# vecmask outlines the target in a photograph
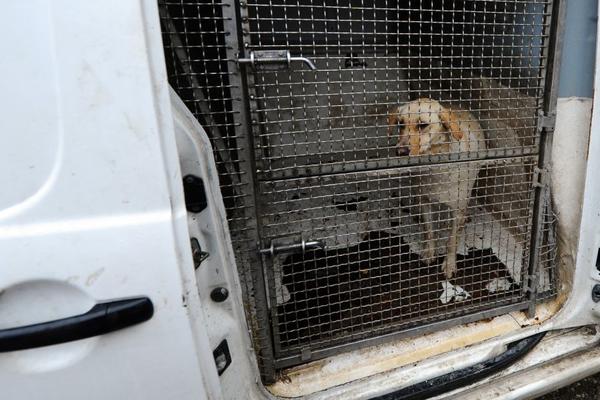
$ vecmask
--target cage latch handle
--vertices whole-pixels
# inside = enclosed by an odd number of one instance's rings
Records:
[[[278,255],[276,254],[295,252],[299,251],[303,253],[309,250],[321,249],[325,249],[325,243],[319,240],[309,241],[302,240],[300,243],[287,244],[283,245],[275,245],[272,241],[268,248],[264,248],[260,250],[261,255],[273,256]]]
[[[237,63],[250,65],[253,69],[272,70],[286,69],[291,67],[292,62],[300,61],[307,65],[312,71],[317,69],[313,62],[306,57],[298,56],[291,56],[290,50],[258,50],[256,51],[250,51],[249,58],[239,58]]]

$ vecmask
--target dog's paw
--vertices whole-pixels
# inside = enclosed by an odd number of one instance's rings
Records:
[[[455,275],[457,271],[456,260],[453,259],[449,260],[449,257],[446,257],[442,265],[442,270],[444,273],[447,279],[451,278]]]

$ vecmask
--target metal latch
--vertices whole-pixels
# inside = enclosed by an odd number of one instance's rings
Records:
[[[292,62],[300,61],[307,65],[312,71],[317,69],[313,62],[307,58],[298,56],[299,57],[292,57],[289,50],[258,50],[256,51],[251,51],[248,58],[238,58],[238,64],[249,64],[253,69],[266,70],[281,70],[289,68]]]
[[[268,255],[273,256],[277,254],[299,251],[303,253],[308,250],[321,249],[325,249],[325,243],[319,240],[311,241],[305,241],[303,240],[299,243],[290,244],[282,245],[275,245],[272,241],[270,247],[261,249],[260,253],[264,255]]]

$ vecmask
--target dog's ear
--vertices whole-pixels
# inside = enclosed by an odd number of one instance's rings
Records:
[[[400,115],[400,109],[399,107],[395,109],[388,115],[387,124],[388,122],[388,137],[389,137],[396,133],[396,129],[397,125],[403,123],[402,117]]]
[[[451,133],[452,137],[457,140],[460,140],[465,136],[460,126],[459,121],[456,116],[452,111],[447,109],[443,109],[439,114],[440,117],[445,128]]]

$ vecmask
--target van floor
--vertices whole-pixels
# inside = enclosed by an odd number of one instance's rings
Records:
[[[369,232],[359,244],[345,248],[337,248],[329,250],[316,250],[288,256],[283,263],[282,283],[289,293],[289,299],[277,307],[277,323],[281,347],[291,349],[307,345],[330,344],[394,330],[469,313],[521,300],[522,294],[519,284],[513,280],[505,265],[494,255],[491,249],[470,249],[465,255],[457,254],[457,273],[449,282],[441,271],[442,256],[429,265],[422,261],[417,253],[413,253],[402,237],[382,231]],[[449,283],[462,289],[468,294],[461,298],[443,298],[444,286]],[[510,285],[503,290],[489,291],[489,282],[502,278]]]

